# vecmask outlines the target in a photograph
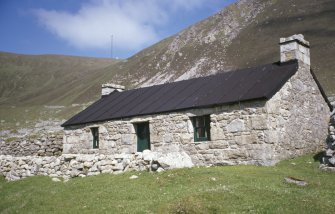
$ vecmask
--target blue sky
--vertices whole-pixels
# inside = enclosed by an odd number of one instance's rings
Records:
[[[180,31],[188,26],[216,13],[226,6],[237,0],[87,0],[83,1],[75,0],[0,0],[0,51],[28,54],[55,54],[100,57],[111,57],[111,35],[113,35],[113,57],[126,58],[147,47],[163,39]]]

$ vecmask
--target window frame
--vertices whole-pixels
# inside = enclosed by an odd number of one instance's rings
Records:
[[[209,141],[211,140],[210,131],[210,115],[203,115],[201,116],[196,116],[191,118],[192,120],[194,135],[194,142],[198,142]],[[199,131],[200,129],[204,129],[203,130],[206,136],[202,137],[199,136]],[[202,120],[202,124],[197,126],[198,125]],[[197,120],[201,120],[197,122]]]
[[[93,138],[92,143],[93,149],[99,149],[99,127],[91,127],[90,130],[91,128],[91,133]]]

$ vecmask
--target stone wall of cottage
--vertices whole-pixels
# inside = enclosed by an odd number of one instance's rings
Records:
[[[21,137],[13,139],[5,140],[0,141],[0,155],[23,156],[58,156],[62,154],[63,146],[63,132],[54,132],[50,133],[39,133],[39,136],[29,136]]]
[[[264,155],[260,155],[259,147],[254,145],[265,143],[262,133],[266,127],[266,113],[264,107],[265,101],[254,101],[237,104],[224,106],[211,109],[202,109],[189,111],[171,115],[166,115],[164,119],[160,117],[155,118],[150,122],[152,125],[151,138],[154,145],[154,149],[161,152],[166,151],[168,152],[181,150],[189,154],[193,161],[197,165],[221,165],[244,164],[267,164]],[[193,126],[190,118],[194,116],[199,116],[201,115],[210,115],[211,136],[210,141],[194,142],[194,135]]]
[[[150,135],[151,150],[164,153],[175,152],[180,152],[185,151],[191,158],[194,164],[199,165],[212,165],[252,164],[269,165],[274,164],[272,148],[274,144],[269,144],[264,132],[268,129],[267,122],[267,113],[265,107],[266,101],[251,101],[237,104],[205,109],[194,109],[175,113],[147,116],[118,121],[111,121],[83,126],[70,127],[65,129],[64,144],[64,154],[89,154],[96,153],[98,154],[135,153],[137,149],[136,124],[140,122],[149,121]],[[211,141],[194,142],[194,133],[191,118],[200,115],[210,115],[211,137]],[[93,149],[92,140],[91,127],[99,127],[100,141],[100,149]]]
[[[308,65],[300,63],[298,72],[283,86],[281,90],[277,93],[267,102],[266,106],[268,114],[268,127],[269,129],[266,134],[273,144],[274,152],[274,159],[282,159],[291,158],[303,154],[321,151],[325,146],[328,133],[328,129],[330,109],[321,94],[316,83],[313,79]]]

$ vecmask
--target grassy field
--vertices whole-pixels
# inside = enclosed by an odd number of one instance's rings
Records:
[[[0,182],[0,213],[335,213],[334,195],[335,191],[335,173],[321,172],[318,168],[319,163],[310,155],[291,160],[284,161],[273,167],[241,166],[235,166],[200,168],[185,169],[166,171],[162,173],[136,172],[131,172],[119,175],[102,175],[93,177],[73,179],[65,183],[61,182],[53,182],[47,177],[33,177],[15,182],[7,182],[1,177]],[[302,187],[283,182],[285,176],[290,176],[308,181],[308,186]],[[139,179],[129,180],[130,175],[137,175]]]

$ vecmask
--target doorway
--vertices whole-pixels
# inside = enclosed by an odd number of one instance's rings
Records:
[[[150,137],[149,122],[145,122],[141,123],[137,123],[136,125],[137,139],[137,152],[142,152],[145,150],[150,150]]]

